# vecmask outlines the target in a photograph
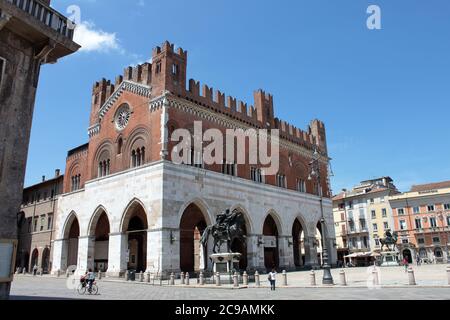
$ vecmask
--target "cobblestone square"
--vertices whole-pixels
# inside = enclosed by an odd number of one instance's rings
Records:
[[[339,284],[339,269],[334,269],[332,273],[337,285],[330,287],[320,286],[322,271],[316,272],[318,286],[312,288],[309,283],[310,271],[288,273],[288,287],[279,287],[275,292],[271,292],[266,282],[261,280],[261,287],[257,288],[251,283],[248,288],[234,289],[230,286],[224,285],[219,288],[213,286],[197,287],[195,279],[191,279],[191,286],[181,286],[178,281],[175,286],[155,286],[144,283],[106,279],[98,280],[99,294],[94,296],[78,294],[75,289],[69,289],[67,285],[67,278],[61,277],[17,276],[13,283],[11,294],[12,300],[59,299],[117,300],[335,300],[408,300],[412,299],[429,300],[450,300],[450,287],[448,283],[446,272],[446,265],[434,265],[428,266],[414,267],[417,286],[408,286],[408,278],[402,267],[381,268],[381,287],[367,286],[367,280],[370,275],[369,268],[356,268],[346,269],[348,285],[344,287]],[[278,275],[278,283],[281,284],[281,275]],[[261,279],[266,279],[263,275]]]

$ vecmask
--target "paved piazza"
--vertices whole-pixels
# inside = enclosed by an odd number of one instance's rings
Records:
[[[368,275],[367,268],[358,268],[346,269],[349,284],[347,287],[335,286],[331,288],[317,287],[313,288],[308,285],[309,279],[309,272],[288,273],[289,288],[280,288],[275,292],[270,292],[264,280],[266,276],[261,276],[263,287],[255,288],[252,284],[246,289],[233,290],[226,286],[219,288],[209,286],[200,288],[192,286],[188,288],[180,286],[173,287],[159,286],[121,281],[102,280],[98,282],[100,295],[94,296],[80,296],[73,290],[67,288],[66,278],[19,276],[14,280],[10,298],[15,300],[42,299],[73,299],[110,300],[266,300],[270,299],[289,300],[317,300],[340,299],[344,300],[365,299],[393,299],[450,300],[450,288],[447,284],[446,265],[435,265],[429,266],[415,267],[417,286],[407,286],[408,280],[403,268],[381,268],[382,288],[368,288],[366,284]],[[335,281],[339,281],[337,268],[333,273]],[[322,271],[318,271],[317,278],[319,284],[322,275]],[[191,279],[191,284],[195,283],[195,279]]]

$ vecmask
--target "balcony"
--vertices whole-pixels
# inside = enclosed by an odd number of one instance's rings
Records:
[[[69,21],[69,19],[52,8],[47,3],[50,1],[40,0],[0,0],[0,15],[4,21],[2,26],[24,38],[33,44],[43,46],[37,50],[44,50],[48,62],[54,62],[59,58],[66,56],[78,50],[80,46],[73,42],[75,24]]]

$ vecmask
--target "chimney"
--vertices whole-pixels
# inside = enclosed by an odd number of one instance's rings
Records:
[[[42,177],[42,182],[45,182],[46,180],[46,178],[44,174]]]
[[[56,169],[55,172],[55,178],[59,177],[60,175],[60,169]]]

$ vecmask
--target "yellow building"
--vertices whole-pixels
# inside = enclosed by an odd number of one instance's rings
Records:
[[[350,191],[344,190],[333,198],[333,211],[335,223],[336,242],[339,262],[350,261],[354,264],[361,265],[367,265],[381,248],[380,244],[378,239],[382,237],[387,229],[393,229],[394,225],[392,213],[388,199],[388,196],[399,193],[390,177],[382,177],[382,178],[367,180],[354,187]]]

